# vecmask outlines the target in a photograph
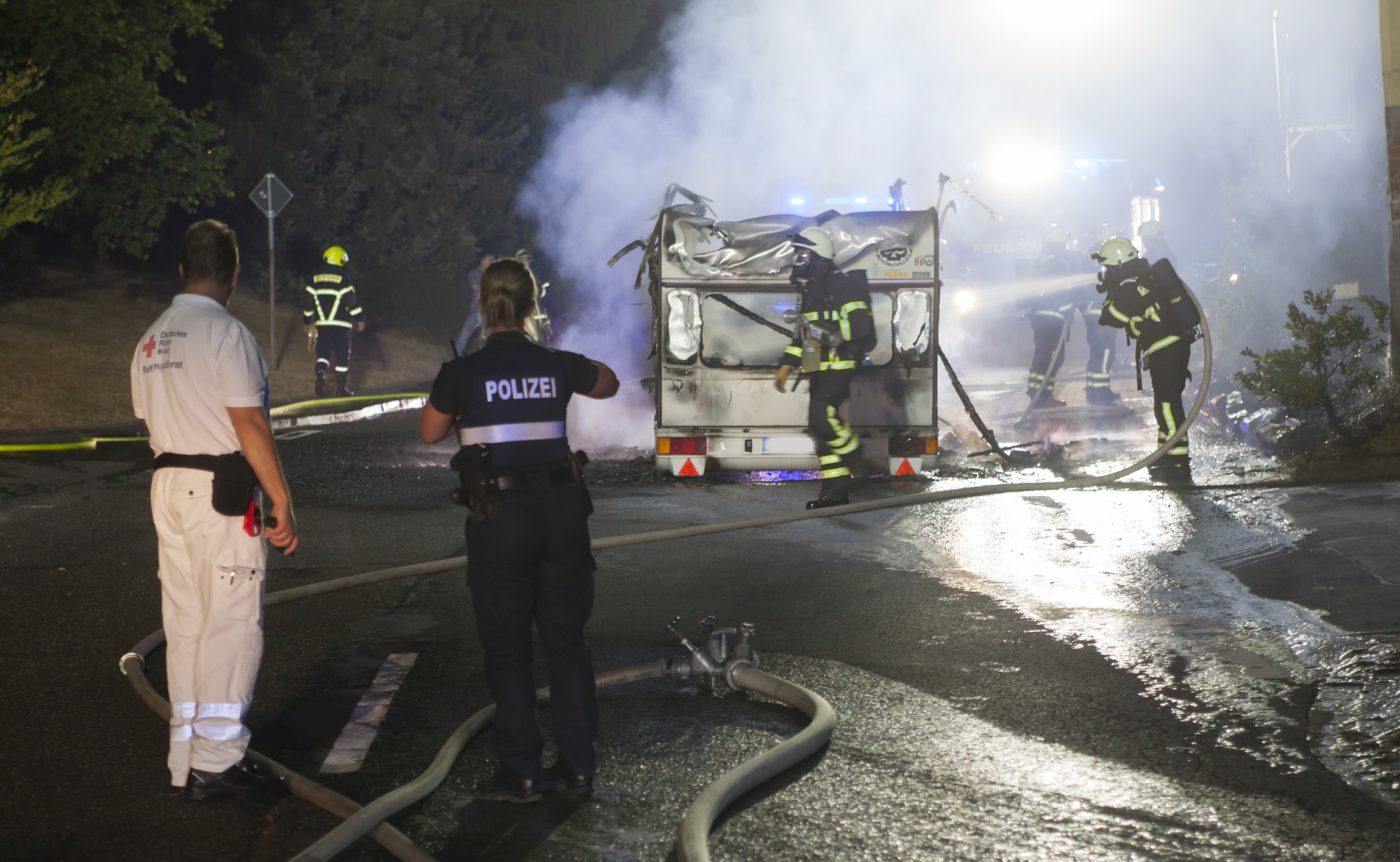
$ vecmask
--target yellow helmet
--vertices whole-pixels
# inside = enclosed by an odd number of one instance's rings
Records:
[[[1098,251],[1090,255],[1095,261],[1108,266],[1120,265],[1134,259],[1138,258],[1138,251],[1129,240],[1120,236],[1114,236],[1105,240]]]
[[[348,252],[342,247],[338,245],[334,245],[327,248],[323,254],[323,259],[328,263],[338,266],[342,266],[349,261],[349,257]]]

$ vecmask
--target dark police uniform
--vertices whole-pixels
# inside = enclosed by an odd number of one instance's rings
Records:
[[[801,315],[809,325],[826,327],[839,335],[839,343],[822,348],[818,368],[809,375],[808,433],[814,443],[819,459],[823,498],[839,493],[849,485],[853,474],[866,472],[860,462],[860,441],[853,429],[839,414],[839,407],[849,398],[852,374],[876,344],[876,335],[870,307],[870,294],[865,272],[861,270],[844,273],[833,269],[811,279],[801,291]],[[803,338],[796,334],[779,361],[780,365],[801,366],[803,358]]]
[[[1187,299],[1171,294],[1163,282],[1176,277],[1169,262],[1163,259],[1151,267],[1146,259],[1140,257],[1106,268],[1101,289],[1106,294],[1100,321],[1103,325],[1127,330],[1128,339],[1135,342],[1149,372],[1152,385],[1159,446],[1175,433],[1184,417],[1183,394],[1189,375],[1190,344],[1194,339],[1193,328],[1182,322],[1174,307]],[[1149,469],[1154,475],[1169,478],[1190,478],[1189,438],[1184,434],[1168,453]]]
[[[475,499],[466,528],[468,578],[490,691],[495,699],[494,746],[500,761],[524,779],[538,779],[543,741],[536,720],[536,688],[532,672],[532,624],[538,631],[548,667],[552,729],[559,755],[580,774],[592,777],[596,764],[594,745],[598,724],[593,665],[583,631],[592,611],[594,562],[587,523],[590,508],[582,481],[572,466],[566,431],[567,405],[572,394],[590,392],[598,381],[599,368],[583,355],[538,346],[519,331],[493,333],[480,351],[444,363],[428,398],[433,409],[456,418],[462,448],[457,459],[472,460],[497,489],[488,491],[485,499]]]

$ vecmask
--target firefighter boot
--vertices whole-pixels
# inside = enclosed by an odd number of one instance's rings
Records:
[[[851,474],[851,478],[847,490],[848,495],[857,492],[870,483],[872,471],[871,467],[860,458],[859,450],[849,457]]]
[[[350,396],[355,393],[351,390],[348,384],[348,373],[346,374],[337,374],[336,393],[337,396]]]
[[[318,366],[315,372],[315,393],[317,397],[324,397],[330,392],[326,381],[324,369]]]
[[[1066,402],[1055,398],[1051,390],[1048,388],[1042,390],[1037,394],[1032,395],[1032,399],[1028,409],[1036,410],[1051,408],[1066,407]]]
[[[1150,465],[1148,470],[1150,479],[1172,485],[1192,485],[1193,481],[1189,457],[1177,456],[1167,456]]]
[[[1121,401],[1121,396],[1110,389],[1103,387],[1094,387],[1085,390],[1087,404],[1097,406],[1117,406]]]
[[[823,479],[818,499],[809,501],[806,505],[807,510],[811,510],[848,504],[849,500],[849,492],[853,483],[851,478],[847,476],[833,479]]]

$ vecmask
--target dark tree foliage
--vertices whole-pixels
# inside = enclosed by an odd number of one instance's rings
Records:
[[[43,77],[43,85],[27,95],[19,107],[33,115],[35,125],[52,131],[33,167],[48,180],[74,192],[71,200],[45,214],[44,223],[76,236],[89,234],[98,253],[120,251],[142,258],[150,249],[171,204],[191,210],[227,194],[218,129],[202,111],[176,107],[167,92],[180,87],[185,78],[174,63],[176,38],[190,38],[211,49],[221,41],[210,25],[223,0],[0,0],[0,68],[35,67]]]
[[[265,172],[274,172],[297,195],[278,222],[279,248],[285,239],[293,265],[306,265],[313,252],[334,241],[348,246],[356,264],[381,269],[436,270],[461,276],[483,251],[507,253],[529,245],[529,228],[515,216],[514,201],[518,185],[539,151],[546,107],[574,84],[600,84],[654,37],[659,0],[349,0],[340,2],[235,0],[229,8],[230,62],[223,79],[243,85],[220,93],[220,117],[234,155],[230,181],[237,190],[251,189]]]
[[[32,112],[17,109],[17,105],[42,86],[42,79],[37,70],[29,66],[13,72],[0,72],[0,240],[20,224],[39,222],[50,211],[68,201],[74,195],[70,184],[62,180],[36,177],[33,169],[52,130],[44,128],[34,129],[27,125],[35,118]]]

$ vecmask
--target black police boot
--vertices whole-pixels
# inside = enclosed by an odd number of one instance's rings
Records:
[[[573,768],[568,762],[560,758],[542,772],[538,785],[540,790],[547,793],[562,792],[577,795],[590,795],[593,790],[593,777],[582,773]]]
[[[263,773],[246,760],[219,773],[195,769],[189,771],[185,794],[190,799],[197,801],[212,801],[228,799],[246,803],[267,804],[287,795],[286,785],[276,778]]]
[[[476,798],[482,800],[525,804],[537,802],[542,798],[536,781],[521,776],[505,765],[500,765],[490,778],[477,784],[473,792]]]

